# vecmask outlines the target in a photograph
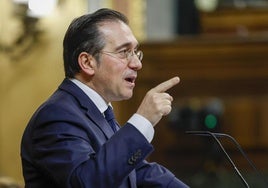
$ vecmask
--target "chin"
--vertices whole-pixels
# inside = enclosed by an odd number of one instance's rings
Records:
[[[112,101],[121,101],[130,99],[133,95],[133,93],[128,94],[122,95],[121,95],[113,99]]]
[[[133,92],[131,92],[129,93],[124,94],[126,95],[122,95],[122,100],[126,100],[130,99],[133,95]]]
[[[127,95],[129,96],[125,96],[122,100],[127,100],[133,97],[131,96],[133,95]]]

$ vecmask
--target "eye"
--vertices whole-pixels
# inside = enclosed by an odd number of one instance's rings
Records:
[[[121,59],[122,58],[126,58],[130,50],[128,49],[122,49],[124,50],[120,50],[118,53]]]

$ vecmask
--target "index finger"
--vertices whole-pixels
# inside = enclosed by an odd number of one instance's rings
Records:
[[[166,81],[161,83],[154,88],[152,89],[155,90],[157,92],[162,93],[160,92],[164,92],[171,88],[180,82],[180,81],[179,77],[175,76],[177,77],[174,77]]]

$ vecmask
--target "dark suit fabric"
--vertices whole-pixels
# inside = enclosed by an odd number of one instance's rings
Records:
[[[165,168],[155,163],[149,163],[144,160],[152,151],[153,147],[139,131],[132,125],[128,123],[124,125],[121,129],[114,133],[104,117],[94,104],[82,90],[69,80],[65,79],[49,99],[43,104],[39,108],[34,114],[26,128],[22,139],[21,150],[21,154],[25,184],[25,188],[114,188],[155,187],[168,187],[173,188],[184,187],[184,184]]]

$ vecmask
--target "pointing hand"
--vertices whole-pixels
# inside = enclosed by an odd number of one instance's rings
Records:
[[[141,115],[150,121],[154,127],[160,120],[161,120],[162,116],[168,115],[171,111],[171,104],[173,100],[173,97],[169,95],[166,91],[174,86],[179,83],[180,80],[179,77],[174,77],[162,83],[161,83],[147,92],[142,102],[137,111],[137,113]]]

